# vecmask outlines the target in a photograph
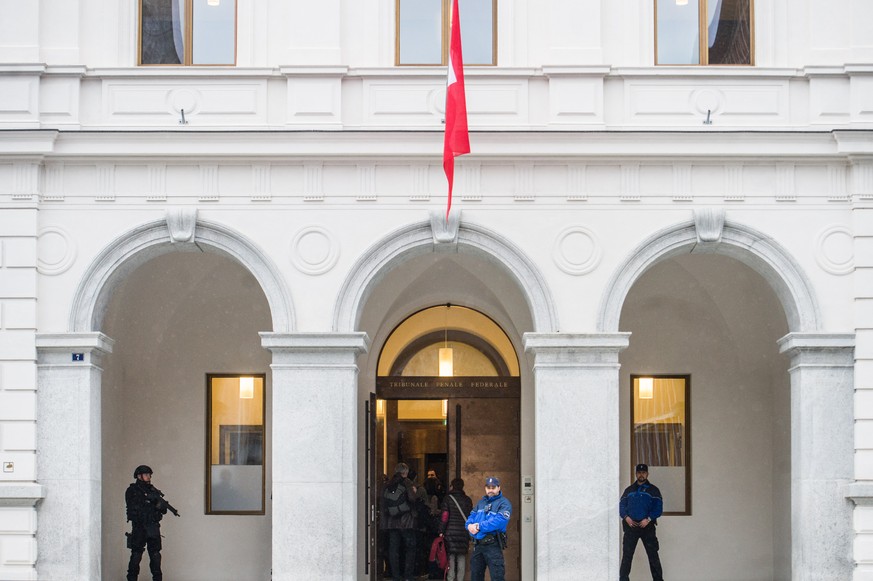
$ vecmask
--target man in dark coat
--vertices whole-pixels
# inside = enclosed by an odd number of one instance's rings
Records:
[[[465,525],[467,518],[472,510],[472,499],[464,493],[464,480],[459,477],[451,481],[451,489],[444,498],[441,505],[441,518],[440,535],[444,537],[448,558],[447,581],[463,581],[466,573],[466,558],[469,548],[470,537]]]
[[[394,581],[412,580],[416,554],[416,538],[414,505],[416,498],[416,489],[409,477],[409,466],[402,462],[397,464],[393,477],[384,486],[382,495],[381,520],[384,524],[384,529],[388,531],[389,553],[389,561]],[[400,570],[400,559],[401,543],[405,550],[403,571]]]
[[[663,581],[662,568],[658,554],[659,544],[656,534],[657,520],[663,512],[663,500],[659,489],[648,481],[648,465],[639,463],[635,469],[636,481],[625,490],[620,500],[619,510],[624,532],[620,573],[620,581],[628,581],[636,545],[641,539],[648,558],[653,581]]]
[[[131,551],[126,581],[137,581],[139,575],[141,559],[147,546],[149,557],[149,565],[153,581],[162,581],[161,558],[160,552],[162,548],[160,529],[160,521],[169,509],[178,516],[176,510],[163,499],[163,494],[151,484],[152,469],[144,464],[136,468],[134,472],[135,481],[130,484],[125,494],[127,520],[132,523],[132,532],[127,534],[127,546]]]

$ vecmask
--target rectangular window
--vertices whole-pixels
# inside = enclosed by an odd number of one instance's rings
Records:
[[[265,514],[265,399],[264,394],[265,374],[207,374],[207,441],[206,514]]]
[[[451,0],[396,0],[396,65],[447,65],[451,7]],[[461,42],[465,65],[496,65],[496,0],[459,0],[459,11],[461,22]]]
[[[753,45],[752,0],[655,0],[656,26],[656,65],[753,65]]]
[[[236,0],[140,0],[139,57],[139,65],[234,65],[236,61]]]
[[[662,491],[665,514],[691,515],[690,460],[690,375],[663,375],[647,376],[631,375],[632,398],[631,419],[631,474],[635,465],[642,463],[649,465],[649,480]]]

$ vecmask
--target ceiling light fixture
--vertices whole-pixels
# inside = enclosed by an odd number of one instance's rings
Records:
[[[654,380],[650,377],[642,377],[638,379],[639,385],[639,399],[653,399],[653,384]]]
[[[439,349],[439,377],[453,377],[453,352],[452,348],[448,347],[447,338],[448,315],[449,309],[451,305],[447,302],[446,307],[446,313],[444,331],[444,347]]]
[[[239,377],[239,395],[240,399],[254,399],[254,377]]]

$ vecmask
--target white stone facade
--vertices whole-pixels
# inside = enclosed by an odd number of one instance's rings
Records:
[[[627,378],[638,371],[694,373],[693,514],[664,518],[659,532],[669,579],[772,579],[873,581],[873,4],[859,0],[755,0],[752,67],[654,67],[654,4],[581,0],[497,0],[497,66],[466,69],[472,154],[456,159],[454,218],[444,227],[445,190],[441,154],[445,68],[394,66],[395,2],[239,0],[236,67],[136,67],[137,3],[133,0],[0,1],[0,502],[0,579],[60,581],[121,578],[124,564],[122,494],[137,457],[157,458],[156,480],[184,514],[165,527],[165,576],[172,579],[366,579],[362,409],[374,387],[377,358],[388,333],[411,312],[449,301],[483,311],[507,331],[522,361],[521,467],[535,482],[534,502],[518,508],[524,580],[617,579],[620,553],[619,492],[629,481]],[[257,368],[268,375],[268,511],[264,517],[208,517],[203,514],[202,376],[207,372]],[[152,446],[134,437],[151,389],[174,404],[147,420]],[[636,561],[635,579],[647,578],[644,561]],[[238,330],[210,327],[224,318]],[[717,535],[706,523],[725,518]]]

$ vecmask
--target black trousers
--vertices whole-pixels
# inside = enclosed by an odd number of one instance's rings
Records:
[[[471,581],[485,581],[485,574],[486,566],[489,571],[491,581],[504,581],[505,571],[505,564],[502,550],[499,542],[493,542],[489,544],[479,544],[474,546],[470,564],[471,576]]]
[[[412,579],[414,572],[414,568],[416,556],[416,537],[417,531],[413,529],[388,529],[389,541],[389,560],[393,577],[396,580]],[[403,571],[400,570],[400,554],[401,544],[403,544],[405,550]]]
[[[128,568],[127,577],[127,581],[137,581],[140,570],[140,563],[144,552],[147,548],[149,556],[149,566],[153,581],[162,581],[161,560],[161,552],[162,547],[159,529],[151,535],[146,531],[145,527],[134,526],[132,532],[128,537],[128,547],[131,551],[131,555]]]
[[[620,569],[620,581],[628,581],[634,554],[638,541],[641,540],[646,551],[648,558],[653,581],[663,581],[662,569],[658,553],[659,549],[659,543],[656,534],[656,526],[650,523],[647,527],[630,527],[626,522],[622,521],[624,533],[623,542],[623,551]]]

